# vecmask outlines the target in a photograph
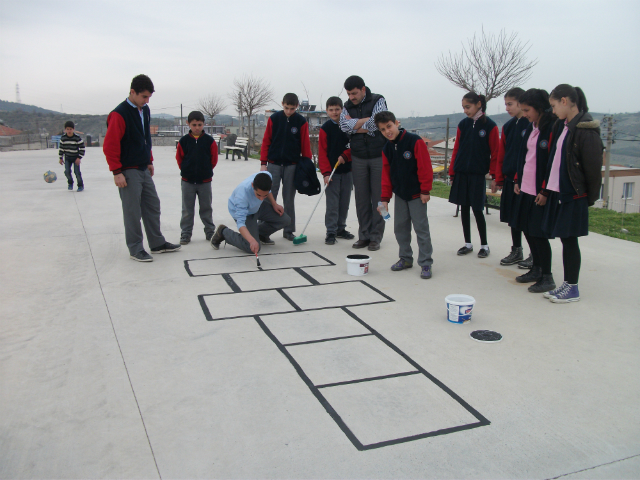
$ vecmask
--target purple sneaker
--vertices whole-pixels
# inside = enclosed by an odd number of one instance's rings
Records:
[[[399,261],[391,266],[391,270],[394,271],[400,271],[405,269],[412,268],[413,264],[405,261],[401,258]]]
[[[420,277],[423,279],[428,279],[432,278],[432,269],[430,265],[426,265],[428,266],[423,266],[421,272]]]
[[[567,284],[566,288],[556,295],[550,298],[551,303],[565,303],[576,302],[580,300],[578,285]]]

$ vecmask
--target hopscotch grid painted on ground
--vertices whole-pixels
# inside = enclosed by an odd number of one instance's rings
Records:
[[[208,275],[222,275],[232,292],[227,293],[205,294],[197,295],[207,322],[240,318],[254,318],[260,327],[288,360],[313,394],[351,442],[359,451],[369,450],[490,425],[490,421],[482,415],[443,383],[423,368],[395,345],[370,326],[347,307],[353,307],[393,302],[393,299],[363,280],[355,280],[321,283],[301,269],[319,266],[336,266],[333,262],[313,252],[291,252],[291,254],[312,253],[328,263],[324,265],[314,265],[299,267],[271,268],[261,271],[284,270],[288,269],[296,272],[312,285],[296,285],[284,287],[249,290],[242,290],[232,277],[234,275],[258,272],[256,270],[207,274]],[[478,421],[447,428],[439,428],[432,431],[381,441],[363,443],[343,419],[320,390],[325,390],[404,377],[421,375],[430,381]],[[393,373],[377,376],[353,379],[344,381],[315,384],[289,350],[290,347],[301,347],[362,338],[373,336],[409,364],[414,370]],[[266,324],[263,318],[278,315],[300,314],[320,310],[339,310],[343,312],[369,332],[364,334],[346,335],[298,342],[282,343]],[[320,287],[340,284],[361,284],[380,296],[385,300],[374,301],[345,305],[308,308],[303,308],[296,304],[285,291],[295,289]],[[213,317],[206,302],[206,298],[275,291],[281,299],[291,306],[291,310],[276,312],[219,317]],[[189,268],[189,262],[198,260],[188,260],[184,262],[187,273],[193,277],[205,275],[194,275]],[[223,259],[253,257],[243,255],[234,257],[219,257]],[[286,252],[266,255],[286,255]],[[205,260],[218,260],[214,258]]]

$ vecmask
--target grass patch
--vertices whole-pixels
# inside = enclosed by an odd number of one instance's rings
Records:
[[[625,214],[615,211],[591,207],[589,210],[589,231],[630,241],[640,243],[640,213],[631,213]],[[620,232],[624,227],[629,233],[627,234]]]
[[[640,213],[631,213],[625,214],[614,211],[591,207],[589,210],[589,231],[638,243],[640,243]],[[450,186],[447,186],[444,182],[434,181],[431,193],[432,196],[449,199]],[[499,206],[500,202],[500,197],[488,197],[488,202],[493,205]],[[625,228],[629,233],[621,233],[622,228]]]

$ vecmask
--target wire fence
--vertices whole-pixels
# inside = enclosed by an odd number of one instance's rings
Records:
[[[624,198],[619,200],[610,200],[606,207],[607,209],[622,213],[640,213],[640,204],[632,203]],[[603,200],[597,200],[594,205],[595,208],[605,208]]]

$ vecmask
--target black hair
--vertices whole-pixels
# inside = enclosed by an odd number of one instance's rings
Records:
[[[187,123],[189,124],[193,121],[200,121],[204,123],[205,122],[204,115],[199,111],[193,111],[191,112],[190,112],[187,119]]]
[[[343,109],[343,104],[342,100],[338,97],[334,96],[327,98],[326,105],[327,110],[329,106],[338,106]]]
[[[569,98],[570,101],[576,105],[579,111],[584,112],[588,112],[588,107],[586,98],[583,91],[580,87],[573,87],[567,84],[560,84],[553,89],[550,94],[550,98],[558,101],[565,97]]]
[[[142,92],[147,91],[150,93],[154,93],[154,87],[153,83],[147,75],[142,74],[135,76],[132,80],[130,88],[134,90],[138,95]]]
[[[69,127],[75,129],[75,126],[73,121],[67,121],[66,123],[65,121],[64,127],[65,129]]]
[[[522,88],[518,87],[515,87],[510,89],[505,93],[504,98],[512,98],[518,101],[521,95],[525,93],[525,92]]]
[[[344,84],[344,88],[347,92],[352,90],[355,89],[361,89],[365,87],[365,85],[364,81],[361,77],[354,75],[352,75],[345,80]]]
[[[266,173],[262,172],[257,174],[254,178],[253,182],[253,186],[254,190],[259,190],[269,192],[272,186],[272,178]]]
[[[377,113],[374,117],[374,122],[376,126],[380,124],[385,124],[391,121],[391,122],[395,123],[396,122],[396,118],[394,114],[392,112],[388,111],[382,111]]]
[[[538,127],[540,131],[544,130],[549,123],[554,122],[558,118],[552,113],[552,109],[549,102],[549,95],[545,90],[541,89],[532,88],[523,93],[520,97],[519,102],[521,104],[527,105],[536,110],[540,116],[538,120]]]
[[[298,96],[294,93],[286,93],[283,98],[282,103],[286,105],[297,106],[299,105],[299,101]]]
[[[463,99],[467,99],[471,101],[473,104],[477,104],[479,101],[481,104],[481,109],[484,114],[486,111],[486,99],[484,95],[480,95],[472,91],[469,92],[463,96]]]

